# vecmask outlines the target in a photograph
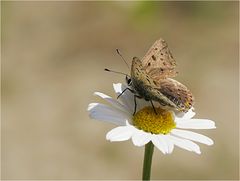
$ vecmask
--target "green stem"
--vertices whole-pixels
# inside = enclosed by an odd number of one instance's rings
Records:
[[[151,171],[152,157],[154,149],[154,146],[152,142],[150,141],[149,143],[145,145],[144,161],[143,167],[142,180],[146,181],[150,180]]]

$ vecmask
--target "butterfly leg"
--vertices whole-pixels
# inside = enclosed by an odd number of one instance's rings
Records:
[[[117,99],[124,94],[124,92],[128,90],[133,93],[135,92],[131,89],[129,88],[127,88],[123,90],[117,97]]]
[[[156,115],[157,115],[157,113],[152,101],[151,99],[150,101],[152,106]]]
[[[142,99],[140,98],[143,98],[139,96],[134,94],[134,111],[133,115],[135,115],[137,106],[136,98]]]

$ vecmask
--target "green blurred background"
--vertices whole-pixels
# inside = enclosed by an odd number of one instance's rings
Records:
[[[216,143],[212,146],[200,145],[203,154],[199,155],[176,148],[172,155],[164,155],[156,149],[153,159],[152,179],[239,179],[239,134],[238,113],[239,109],[238,100],[238,57],[239,43],[238,30],[239,21],[238,14],[239,2],[119,2],[2,2],[2,126],[2,179],[141,179],[141,175],[144,147],[134,147],[131,141],[116,143],[111,143],[105,140],[105,134],[115,126],[90,119],[86,110],[89,103],[94,102],[102,102],[102,100],[92,95],[94,91],[99,91],[115,97],[111,83],[124,82],[124,77],[120,75],[113,75],[102,70],[106,68],[127,72],[127,68],[116,53],[114,48],[119,48],[130,64],[133,56],[143,57],[154,41],[161,37],[166,40],[178,64],[179,75],[176,79],[188,86],[195,96],[195,109],[197,113],[196,118],[209,118],[216,122],[217,129],[197,131],[212,138]]]

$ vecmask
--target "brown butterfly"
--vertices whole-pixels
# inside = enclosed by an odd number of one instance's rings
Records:
[[[128,88],[123,91],[118,97],[120,97],[127,89],[134,93],[135,108],[134,115],[136,111],[136,98],[143,98],[147,101],[150,101],[152,105],[155,112],[156,113],[155,109],[153,105],[153,101],[159,102],[161,105],[171,109],[175,109],[182,112],[186,112],[192,107],[193,103],[193,96],[186,86],[175,80],[170,78],[177,76],[176,68],[176,62],[173,57],[168,47],[167,43],[163,39],[159,39],[154,43],[145,56],[141,60],[135,56],[132,61],[131,72],[131,77],[126,77],[127,84],[132,87],[132,89]]]

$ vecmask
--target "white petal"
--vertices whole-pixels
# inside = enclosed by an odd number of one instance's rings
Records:
[[[168,148],[168,149],[167,153],[170,154],[173,152],[174,146],[173,142],[172,142],[170,138],[169,140],[169,135],[163,135],[166,141]]]
[[[182,130],[176,129],[174,129],[170,132],[174,135],[187,139],[194,141],[196,141],[207,145],[211,145],[213,144],[213,140],[201,134],[195,133],[191,131]]]
[[[215,123],[216,122],[206,119],[189,119],[191,120],[186,120],[178,121],[176,125],[178,129],[179,128],[192,129],[212,129],[216,128]]]
[[[129,126],[120,126],[122,127],[118,127],[113,129],[107,133],[106,138],[107,140],[114,141],[124,141],[130,139],[133,134],[134,130]]]
[[[136,99],[137,101],[137,111],[145,107],[150,106],[152,107],[151,103],[149,102],[151,101],[146,101],[146,100],[142,98],[143,99],[138,98]],[[159,104],[158,106],[154,100],[153,103],[155,108],[159,107]]]
[[[155,146],[164,154],[168,153],[168,146],[166,142],[162,136],[160,135],[154,135],[153,133],[152,137],[152,141]]]
[[[150,134],[145,132],[141,130],[136,129],[136,130],[133,135],[132,138],[133,144],[136,146],[142,146],[146,144],[151,140],[151,136]]]
[[[117,108],[122,110],[123,111],[127,112],[128,114],[128,112],[127,108],[118,101],[105,94],[99,92],[95,92],[94,95],[96,95],[106,100],[107,101],[112,105]]]
[[[119,98],[119,99],[128,110],[132,114],[134,112],[135,106],[134,97],[134,93],[133,93],[128,90],[126,90]],[[151,106],[150,102],[140,98],[136,98],[136,111],[137,111],[147,106]],[[119,83],[117,84],[113,84],[114,89],[117,95],[121,94],[126,88],[128,88],[132,89],[131,87],[127,87],[126,85]]]
[[[120,83],[115,83],[117,84],[113,84],[113,87],[116,93],[119,94],[123,91],[122,86],[122,84]]]
[[[113,123],[119,125],[126,125],[126,120],[131,120],[127,114],[121,111],[120,110],[113,107],[108,106],[103,104],[97,103],[91,103],[90,105],[89,103],[88,109],[90,118],[94,119],[108,122]]]
[[[185,149],[189,151],[192,151],[198,154],[202,154],[201,153],[199,146],[193,142],[189,140],[178,138],[174,136],[170,135],[169,136],[169,137],[175,145],[181,148]]]
[[[134,94],[128,90],[126,90],[119,98],[119,99],[123,104],[124,105],[126,106],[130,113],[133,113],[134,111],[135,106],[134,103]],[[123,84],[119,83],[117,84],[113,84],[114,89],[117,95],[121,94],[121,93],[128,87]]]
[[[192,110],[194,110],[194,108],[190,108],[192,109],[189,109],[187,113],[180,113],[182,112],[175,114],[175,121],[177,122],[182,120],[186,120],[190,119],[195,116],[196,113]]]

